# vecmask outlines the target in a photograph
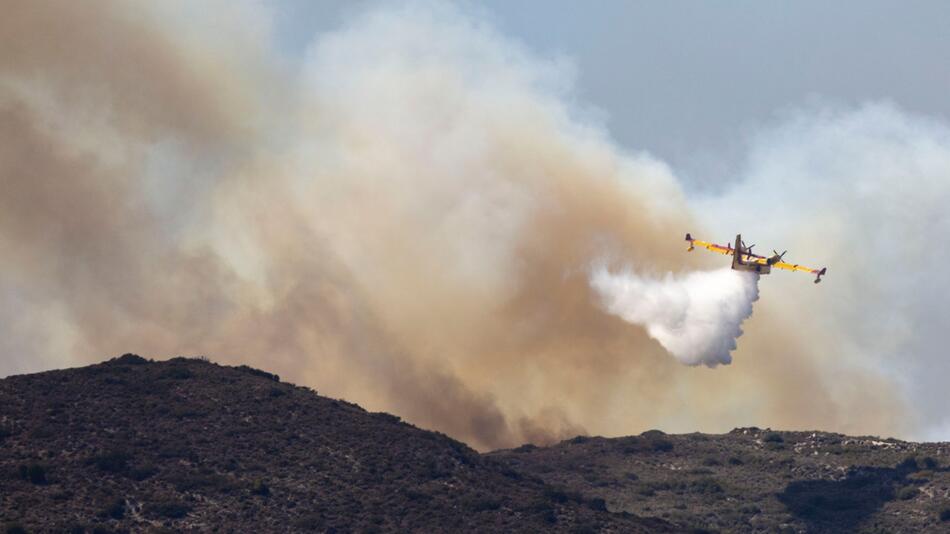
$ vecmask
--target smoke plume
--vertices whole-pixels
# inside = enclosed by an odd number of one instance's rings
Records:
[[[840,118],[801,119],[754,151],[747,177],[719,198],[687,198],[670,168],[646,154],[624,152],[574,101],[571,65],[538,57],[495,32],[481,17],[438,2],[372,9],[315,38],[300,62],[290,61],[274,50],[269,12],[258,3],[82,3],[13,0],[2,7],[0,35],[0,375],[82,364],[130,351],[153,357],[203,353],[218,362],[260,366],[294,381],[446,433],[484,449],[587,433],[622,435],[656,427],[669,431],[723,431],[740,424],[900,435],[924,428],[908,416],[906,384],[880,362],[925,343],[900,337],[873,347],[862,336],[869,331],[898,332],[927,309],[895,285],[875,285],[920,243],[903,243],[883,265],[868,270],[849,252],[848,239],[869,235],[863,223],[899,217],[906,232],[920,222],[894,214],[885,201],[889,178],[927,185],[919,200],[938,207],[947,197],[947,129],[938,125],[922,129],[895,110],[879,122],[908,124],[905,130],[878,127],[859,110]],[[819,288],[796,276],[771,275],[727,370],[683,366],[667,356],[662,345],[688,363],[724,364],[757,289],[737,273],[712,271],[723,258],[685,253],[682,234],[731,236],[754,223],[757,238],[827,262],[834,276]],[[772,200],[770,183],[784,185],[804,175],[828,180],[822,205],[789,190],[788,211],[736,219],[734,197]],[[606,256],[637,271],[588,279],[589,265]],[[844,169],[878,172],[859,185],[860,207],[851,201],[852,177]],[[844,221],[841,206],[880,211]],[[849,146],[841,124],[870,145]],[[936,303],[949,294],[944,283],[929,293]],[[935,208],[931,220],[946,230],[946,215]],[[794,229],[783,233],[763,221]]]
[[[694,271],[680,277],[669,274],[663,279],[655,279],[641,276],[631,270],[621,274],[612,274],[603,266],[592,271],[591,283],[600,294],[607,310],[629,322],[645,327],[649,335],[661,343],[666,350],[682,363],[689,365],[706,365],[710,367],[731,362],[730,352],[736,349],[736,338],[742,334],[740,324],[752,314],[752,304],[758,297],[758,273],[735,271],[729,268],[712,271]]]

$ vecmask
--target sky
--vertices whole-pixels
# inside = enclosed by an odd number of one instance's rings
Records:
[[[213,0],[142,3],[104,0],[94,8],[51,0],[17,0],[4,7],[0,33],[0,376],[89,364],[130,351],[154,359],[203,354],[218,363],[261,367],[289,381],[453,436],[483,450],[564,439],[579,434],[619,436],[656,428],[671,432],[724,432],[742,425],[950,441],[950,367],[944,335],[950,299],[950,252],[934,242],[950,232],[950,87],[946,3],[595,2],[411,2]],[[802,272],[740,277],[717,255],[685,249],[684,234],[724,243],[740,232],[762,252],[789,250],[785,260],[829,269],[820,285]]]
[[[564,0],[490,0],[465,4],[484,14],[502,33],[543,57],[563,59],[573,64],[575,104],[602,120],[617,143],[631,151],[645,150],[674,166],[682,180],[705,191],[736,179],[750,136],[780,120],[786,110],[823,101],[840,106],[857,106],[869,101],[890,101],[904,110],[945,120],[950,119],[950,68],[950,32],[946,31],[950,5],[938,0],[887,1],[883,0],[827,2],[811,0],[775,3],[741,0],[728,2],[609,0],[587,3]],[[362,0],[338,1],[278,1],[277,33],[286,54],[298,55],[317,33],[329,31],[351,16],[381,3]]]

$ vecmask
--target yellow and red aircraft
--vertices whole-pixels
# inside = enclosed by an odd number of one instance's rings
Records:
[[[688,251],[692,251],[696,246],[703,247],[713,252],[733,256],[732,269],[743,271],[749,271],[761,274],[769,274],[772,267],[793,271],[807,272],[817,276],[813,283],[819,283],[827,268],[815,269],[797,264],[792,264],[782,261],[787,250],[780,254],[775,250],[773,256],[765,257],[752,253],[753,245],[746,246],[741,238],[741,234],[736,236],[735,247],[728,245],[721,245],[693,239],[688,232],[684,238],[689,242]]]

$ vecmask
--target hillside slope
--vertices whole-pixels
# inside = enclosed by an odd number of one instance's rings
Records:
[[[178,358],[165,362],[150,362],[132,354],[94,366],[0,379],[0,525],[13,532],[176,532],[183,531],[258,532],[499,531],[652,532],[669,530],[665,522],[606,512],[599,501],[590,501],[514,471],[501,463],[441,434],[420,430],[389,414],[369,413],[354,404],[318,396],[311,390],[279,382],[275,376],[254,369],[224,367],[201,360]]]
[[[662,518],[684,527],[723,532],[950,532],[950,443],[918,443],[817,432],[777,432],[748,427],[722,435],[667,435],[654,430],[635,437],[614,438],[578,437],[547,448],[528,446],[489,454],[518,471],[581,493],[586,499],[603,498],[608,509]]]

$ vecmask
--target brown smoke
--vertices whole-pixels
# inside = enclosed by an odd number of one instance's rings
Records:
[[[221,22],[214,35],[142,4],[7,1],[0,19],[0,315],[0,374],[89,362],[130,350],[155,357],[201,353],[224,363],[247,363],[376,410],[386,410],[484,448],[550,441],[583,432],[616,436],[651,428],[718,431],[745,424],[882,433],[900,433],[902,408],[893,387],[870,373],[852,370],[847,390],[831,390],[823,379],[835,337],[814,324],[805,339],[765,299],[757,304],[732,366],[713,370],[681,367],[641,330],[602,311],[586,280],[590,262],[603,258],[653,274],[699,266],[708,259],[685,254],[680,239],[685,230],[699,231],[669,170],[647,157],[622,154],[596,129],[580,126],[559,96],[562,82],[558,67],[537,62],[480,25],[444,8],[418,7],[373,14],[315,44],[299,77],[277,67],[265,32],[247,30],[241,18]]]

